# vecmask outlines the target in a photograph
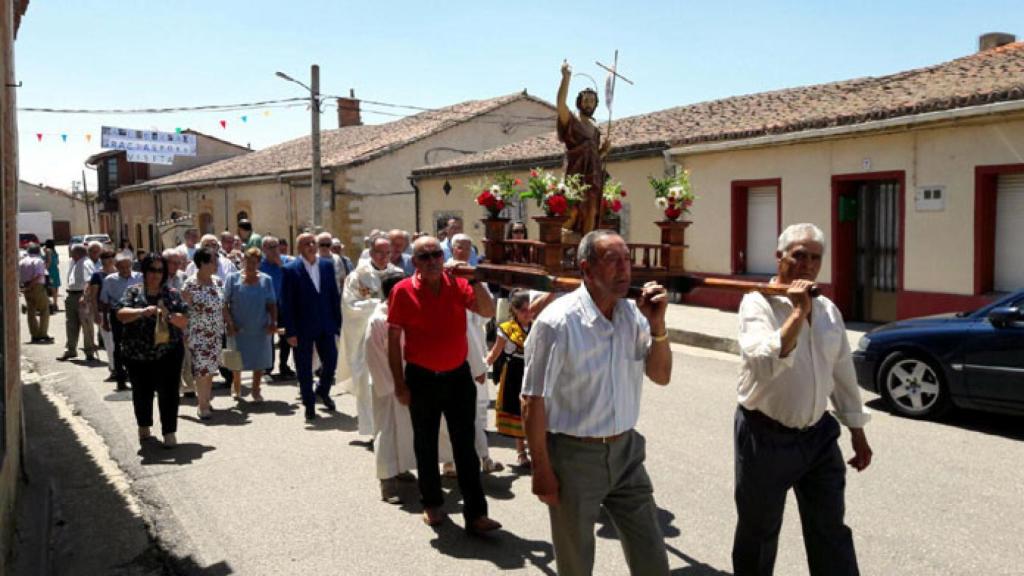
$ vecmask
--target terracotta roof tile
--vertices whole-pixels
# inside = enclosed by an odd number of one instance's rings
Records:
[[[363,163],[438,132],[495,110],[500,107],[521,99],[526,99],[552,106],[546,102],[522,92],[484,100],[468,101],[440,109],[423,112],[384,124],[347,127],[321,131],[321,150],[322,164],[325,168],[348,166]],[[179,185],[216,180],[227,180],[292,173],[311,169],[311,137],[304,136],[256,151],[227,159],[122,189],[137,189],[165,185]]]
[[[647,150],[652,152],[674,146],[718,141],[735,140],[821,128],[861,124],[867,122],[998,102],[1024,99],[1024,42],[1017,42],[937,65],[878,77],[869,77],[739,96],[704,102],[616,120],[613,127],[613,155]],[[557,164],[564,150],[553,132],[523,141],[418,169],[414,173],[420,175],[490,169],[528,164]]]

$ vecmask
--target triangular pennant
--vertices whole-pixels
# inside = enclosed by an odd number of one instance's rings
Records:
[[[43,138],[43,134],[41,133],[36,133],[37,139],[37,141],[41,142]]]
[[[67,135],[66,133],[62,133],[60,136],[63,142],[66,143],[67,141]]]
[[[270,110],[266,110],[262,112],[264,117],[268,117],[271,115],[271,111]]]
[[[248,116],[242,114],[241,119],[244,122],[242,123],[247,123]]]
[[[226,129],[227,120],[220,120],[219,122],[222,128]]]
[[[91,142],[92,134],[90,133],[86,133],[85,136],[85,138],[87,142]]]
[[[176,126],[175,131],[177,134],[181,134],[182,132],[182,128]]]

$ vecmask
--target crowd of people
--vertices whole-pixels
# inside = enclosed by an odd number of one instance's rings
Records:
[[[97,245],[72,245],[64,280],[67,339],[62,361],[77,358],[80,334],[87,363],[96,362],[101,341],[116,390],[130,390],[141,445],[155,444],[153,402],[156,396],[163,447],[175,447],[181,397],[194,397],[199,421],[217,418],[212,392],[217,374],[237,401],[262,402],[262,379],[297,380],[305,421],[318,419],[317,403],[330,413],[338,410],[331,393],[336,383],[355,398],[358,433],[372,438],[381,500],[401,504],[400,482],[417,482],[426,525],[436,526],[446,521],[441,475],[457,478],[466,532],[482,535],[502,527],[489,514],[480,474],[502,471],[503,465],[489,457],[488,440],[489,374],[496,386],[494,428],[516,442],[515,466],[532,476],[532,492],[548,506],[558,574],[592,574],[595,524],[603,508],[616,526],[631,574],[668,575],[668,561],[645,459],[645,439],[636,429],[644,377],[659,385],[668,385],[673,368],[665,320],[668,296],[663,286],[648,281],[637,300],[628,299],[632,264],[625,240],[613,232],[599,229],[582,237],[576,253],[583,285],[567,295],[490,287],[458,269],[478,263],[480,255],[456,218],[438,236],[372,230],[356,264],[344,255],[344,244],[328,232],[299,234],[291,256],[285,239],[255,233],[247,220],[219,236],[188,230],[181,245],[134,259],[129,250],[114,252]],[[812,574],[857,574],[851,534],[843,522],[844,468],[836,441],[839,421],[850,428],[855,456],[848,463],[860,472],[870,464],[872,453],[862,430],[869,417],[860,400],[840,316],[830,300],[810,296],[824,249],[824,237],[814,225],[794,225],[779,236],[777,282],[791,285],[786,298],[747,294],[740,309],[742,361],[736,417],[736,506],[739,519],[732,553],[736,574],[771,574],[787,491],[796,489]],[[33,344],[54,342],[47,332],[55,259],[30,246],[18,266]],[[525,224],[512,223],[509,238],[526,238]],[[242,386],[242,372],[252,373],[248,392]],[[835,407],[835,418],[828,413],[827,397]]]

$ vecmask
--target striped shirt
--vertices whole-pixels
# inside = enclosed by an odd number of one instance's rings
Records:
[[[546,307],[534,323],[526,341],[523,397],[544,397],[548,431],[584,437],[605,437],[622,433],[634,427],[638,419],[646,359],[652,344],[649,324],[632,300],[619,299],[610,322],[598,309],[585,285],[558,299]]]

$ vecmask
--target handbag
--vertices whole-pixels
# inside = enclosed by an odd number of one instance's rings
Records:
[[[235,349],[233,341],[229,339],[227,347],[221,350],[220,357],[220,366],[232,371],[243,371],[243,364],[241,352],[239,350]]]
[[[167,319],[168,315],[167,311],[162,302],[159,303],[154,330],[154,345],[167,344],[170,340],[170,333]]]

